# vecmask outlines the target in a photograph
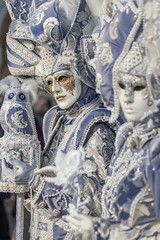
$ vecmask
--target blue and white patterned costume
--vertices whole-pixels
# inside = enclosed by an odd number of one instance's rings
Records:
[[[84,206],[83,213],[95,216],[100,216],[101,212],[101,208],[100,201],[102,186],[106,177],[106,168],[108,167],[114,148],[115,132],[119,124],[118,121],[113,124],[109,124],[110,111],[103,106],[99,96],[95,91],[95,73],[94,68],[86,65],[88,61],[85,62],[86,58],[93,59],[93,44],[80,46],[81,38],[90,22],[91,16],[85,1],[67,1],[69,5],[75,5],[75,11],[71,20],[68,15],[65,20],[65,9],[60,7],[57,1],[47,1],[32,1],[29,6],[28,14],[28,18],[20,12],[15,12],[8,36],[7,42],[8,46],[8,55],[10,71],[24,81],[24,76],[28,77],[31,73],[36,78],[42,79],[50,74],[69,68],[73,71],[74,77],[78,77],[82,82],[82,94],[80,98],[70,109],[62,110],[56,106],[49,110],[45,115],[43,127],[46,145],[43,154],[42,167],[55,164],[55,158],[58,150],[63,150],[65,153],[83,147],[86,155],[85,161],[82,167],[81,177],[84,183],[84,189],[81,189],[81,201],[90,198],[90,202]],[[33,212],[33,227],[32,238],[45,240],[54,239],[72,239],[73,235],[68,225],[61,217],[67,213],[68,203],[72,201],[73,196],[63,192],[61,187],[45,182],[43,175],[41,175],[32,182],[33,198],[32,204]],[[11,7],[15,8],[14,3],[6,0]],[[24,49],[23,53],[18,49]],[[82,53],[83,59],[80,58]],[[85,53],[88,52],[89,56]]]
[[[108,219],[108,221],[102,220],[96,227],[99,233],[98,239],[120,239],[118,238],[127,239],[159,239],[160,235],[160,211],[160,207],[159,203],[160,199],[160,193],[158,185],[159,183],[159,175],[160,169],[159,158],[160,154],[159,147],[159,137],[160,139],[159,129],[160,125],[159,120],[160,114],[159,109],[156,112],[150,113],[146,116],[137,124],[130,123],[126,123],[119,129],[116,140],[116,149],[115,156],[112,160],[105,186],[104,186],[102,199],[103,209],[103,217]]]
[[[94,224],[94,229],[97,234],[93,234],[93,239],[124,239],[136,240],[139,239],[160,239],[160,190],[159,192],[160,156],[159,144],[160,133],[159,129],[160,125],[160,106],[158,102],[156,110],[146,113],[138,122],[128,122],[123,124],[119,129],[116,137],[115,152],[110,165],[108,175],[106,179],[106,183],[103,188],[102,201],[103,214],[100,220]],[[108,103],[115,106],[112,116],[112,119],[116,117],[119,106],[116,88],[117,86],[117,72],[123,72],[134,79],[134,76],[141,75],[140,71],[143,63],[143,59],[139,57],[144,54],[142,47],[139,53],[139,47],[134,52],[134,44],[143,45],[142,39],[139,34],[142,29],[142,18],[146,24],[142,12],[142,3],[137,1],[121,1],[114,6],[117,10],[111,21],[111,25],[107,25],[102,31],[101,42],[109,50],[107,55],[105,55],[105,65],[101,61],[102,54],[99,58],[97,67],[99,72],[99,77],[100,89],[103,99]],[[152,96],[154,100],[159,100],[159,94],[154,84],[158,87],[157,83],[154,78],[149,78],[148,87],[152,86]],[[113,82],[114,99],[108,95],[106,96],[105,91],[113,91],[107,81]],[[159,11],[159,3],[156,3],[155,14]],[[146,10],[148,6],[147,0],[143,6],[143,10]],[[159,38],[154,36],[150,42],[152,44],[153,39],[157,41]],[[146,69],[143,73],[147,78]],[[158,34],[157,30],[154,35]],[[155,26],[155,18],[153,17]]]
[[[89,197],[92,201],[83,208],[83,213],[92,215],[93,216],[99,216],[101,212],[100,200],[102,185],[104,184],[104,180],[106,176],[106,169],[108,165],[114,149],[114,141],[115,137],[114,126],[111,127],[108,123],[109,114],[100,102],[98,97],[87,104],[81,106],[75,111],[65,115],[65,117],[58,111],[56,106],[53,108],[46,114],[44,122],[44,130],[46,142],[46,146],[44,150],[43,166],[50,165],[54,165],[55,158],[57,150],[69,151],[78,149],[82,146],[84,148],[86,156],[85,161],[82,167],[83,171],[82,176],[85,188],[81,192],[81,201],[83,198],[83,201]],[[60,239],[60,237],[64,239],[71,239],[72,235],[71,232],[64,232],[70,230],[67,223],[66,223],[60,218],[67,213],[68,202],[71,202],[73,196],[63,193],[62,188],[54,185],[43,182],[43,177],[40,177],[40,182],[36,190],[37,192],[34,197],[34,203],[39,209],[39,216],[37,236],[40,236],[45,239]],[[46,209],[46,214],[41,215],[41,210]],[[53,229],[53,233],[47,230],[48,228]],[[78,110],[78,116],[76,115]],[[54,124],[56,120],[57,124]]]
[[[4,99],[1,109],[0,113],[0,117],[1,125],[4,131],[4,135],[0,139],[0,170],[2,166],[2,161],[4,158],[13,160],[15,158],[32,166],[33,167],[40,167],[41,149],[40,144],[37,137],[37,133],[35,123],[33,112],[30,101],[32,94],[30,89],[25,82],[22,86],[13,76],[9,76],[0,81],[2,94],[5,92]],[[8,192],[23,193],[29,190],[28,186],[12,184],[7,179],[3,181],[0,171],[0,188],[1,192]],[[38,88],[32,85],[32,89],[36,90]],[[36,83],[29,81],[30,85]]]

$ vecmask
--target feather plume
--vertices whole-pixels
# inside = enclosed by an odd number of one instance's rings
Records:
[[[31,79],[29,80],[27,80],[23,82],[21,87],[22,89],[23,90],[29,93],[31,98],[31,102],[32,104],[36,102],[37,97],[38,85],[35,80]]]
[[[5,93],[7,89],[20,86],[20,84],[17,78],[14,77],[10,75],[8,75],[8,76],[4,78],[1,80],[0,81],[0,94],[4,94]]]

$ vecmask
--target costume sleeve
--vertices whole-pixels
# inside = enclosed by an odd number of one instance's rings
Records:
[[[101,124],[98,124],[94,129],[84,147],[85,153],[85,161],[83,164],[82,170],[81,172],[84,183],[84,187],[81,191],[81,199],[85,200],[86,198],[90,199],[90,203],[86,205],[82,212],[90,215],[97,216],[101,214],[101,198],[102,186],[104,185],[106,177],[107,177],[107,169],[110,163],[110,160],[114,150],[115,133],[113,131],[109,126]]]
[[[149,190],[148,194],[150,194],[146,197],[150,196],[147,201],[139,201],[140,205],[141,205],[141,209],[139,209],[139,215],[141,218],[139,217],[135,223],[135,224],[139,226],[134,228],[129,228],[125,223],[124,225],[121,218],[121,223],[117,221],[119,220],[109,219],[100,219],[94,223],[93,228],[94,237],[99,240],[103,239],[107,240],[108,238],[109,240],[112,235],[114,231],[115,233],[117,228],[119,232],[118,231],[119,236],[119,238],[121,233],[125,232],[125,237],[127,236],[129,237],[125,239],[130,239],[131,234],[136,234],[140,232],[142,230],[143,232],[143,220],[148,218],[148,222],[155,218],[155,213],[156,215],[157,220],[160,220],[160,190],[159,186],[160,182],[160,163],[159,142],[157,138],[156,137],[155,141],[151,142],[151,145],[147,147],[148,151],[148,163],[146,159],[146,165],[144,169],[145,169],[143,173],[145,184],[149,186]],[[142,217],[140,214],[143,210],[144,215]],[[141,223],[142,224],[141,228],[139,228]],[[148,211],[148,206],[150,209],[150,211]],[[150,234],[152,234],[152,231],[150,231]],[[154,229],[153,227],[153,231],[155,231]],[[132,229],[134,229],[133,233]],[[156,144],[157,146],[154,145]],[[152,210],[153,207],[153,212]],[[126,231],[125,229],[126,226]]]
[[[101,218],[100,219],[94,222],[93,227],[92,236],[93,236],[92,238],[96,240],[106,240],[110,238],[110,233],[112,228],[117,228],[119,227],[119,223],[111,219],[106,219],[108,220]]]
[[[154,198],[154,202],[155,212],[157,219],[160,220],[160,186],[159,188],[160,180],[160,153],[155,157],[154,157],[150,163],[147,168],[148,182],[150,189]]]
[[[107,168],[114,150],[114,146],[115,134],[107,125],[105,126],[102,124],[98,124],[93,130],[85,144],[84,148],[85,154],[85,160],[82,167],[79,172],[78,177],[79,182],[80,186],[80,202],[87,202],[83,206],[82,212],[89,215],[96,216],[101,214],[101,191],[107,175]],[[36,206],[41,209],[46,209],[48,213],[52,216],[58,216],[63,215],[66,213],[69,203],[73,203],[73,199],[75,200],[77,192],[76,193],[77,188],[75,187],[74,191],[67,193],[64,191],[65,187],[58,186],[51,184],[45,182],[43,177],[41,175],[36,187],[34,182],[32,189],[36,188],[35,189],[34,199],[33,201]]]

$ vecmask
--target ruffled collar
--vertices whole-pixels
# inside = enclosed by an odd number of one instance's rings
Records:
[[[83,107],[88,104],[92,102],[95,99],[99,97],[99,94],[96,93],[95,90],[88,87],[83,84],[83,90],[82,95],[78,101],[74,103],[74,105],[70,108],[66,110],[63,110],[58,107],[57,110],[59,116],[63,116],[63,121],[61,122],[65,125],[72,124],[72,123],[80,112],[83,111]]]
[[[133,123],[131,129],[128,130],[128,135],[129,135],[127,139],[127,145],[130,147],[138,147],[142,148],[146,142],[153,138],[158,132],[160,127],[160,120],[159,122],[160,116],[160,103],[154,111],[150,111],[143,116],[140,121],[136,122]]]
[[[120,128],[117,134],[116,145],[117,150],[119,151],[125,141],[129,148],[133,148],[137,147],[142,148],[146,142],[153,138],[159,131],[160,127],[160,104],[159,102],[156,109],[152,111],[147,112],[138,122],[128,122],[123,124]]]
[[[89,103],[96,98],[99,97],[99,94],[96,93],[95,90],[88,87],[83,87],[83,90],[82,95],[78,101],[74,103],[74,104],[71,108],[64,110],[63,110],[58,107],[57,110],[60,114],[61,115],[70,115],[74,113],[80,108],[85,105]],[[83,85],[85,86],[84,83]]]

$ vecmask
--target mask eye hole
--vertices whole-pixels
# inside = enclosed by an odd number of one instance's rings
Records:
[[[12,99],[14,97],[14,93],[11,93],[8,95],[8,99]]]
[[[68,76],[62,75],[58,77],[58,82],[63,81],[64,81],[68,78],[66,77]]]
[[[20,92],[19,97],[21,100],[25,100],[26,97],[25,96],[22,92],[21,94]]]
[[[47,80],[47,85],[50,86],[54,83],[53,82],[52,80]]]
[[[146,88],[146,86],[135,86],[134,89],[134,91],[140,91]]]
[[[118,83],[120,88],[123,89],[125,89],[125,85],[122,83],[120,82]]]

